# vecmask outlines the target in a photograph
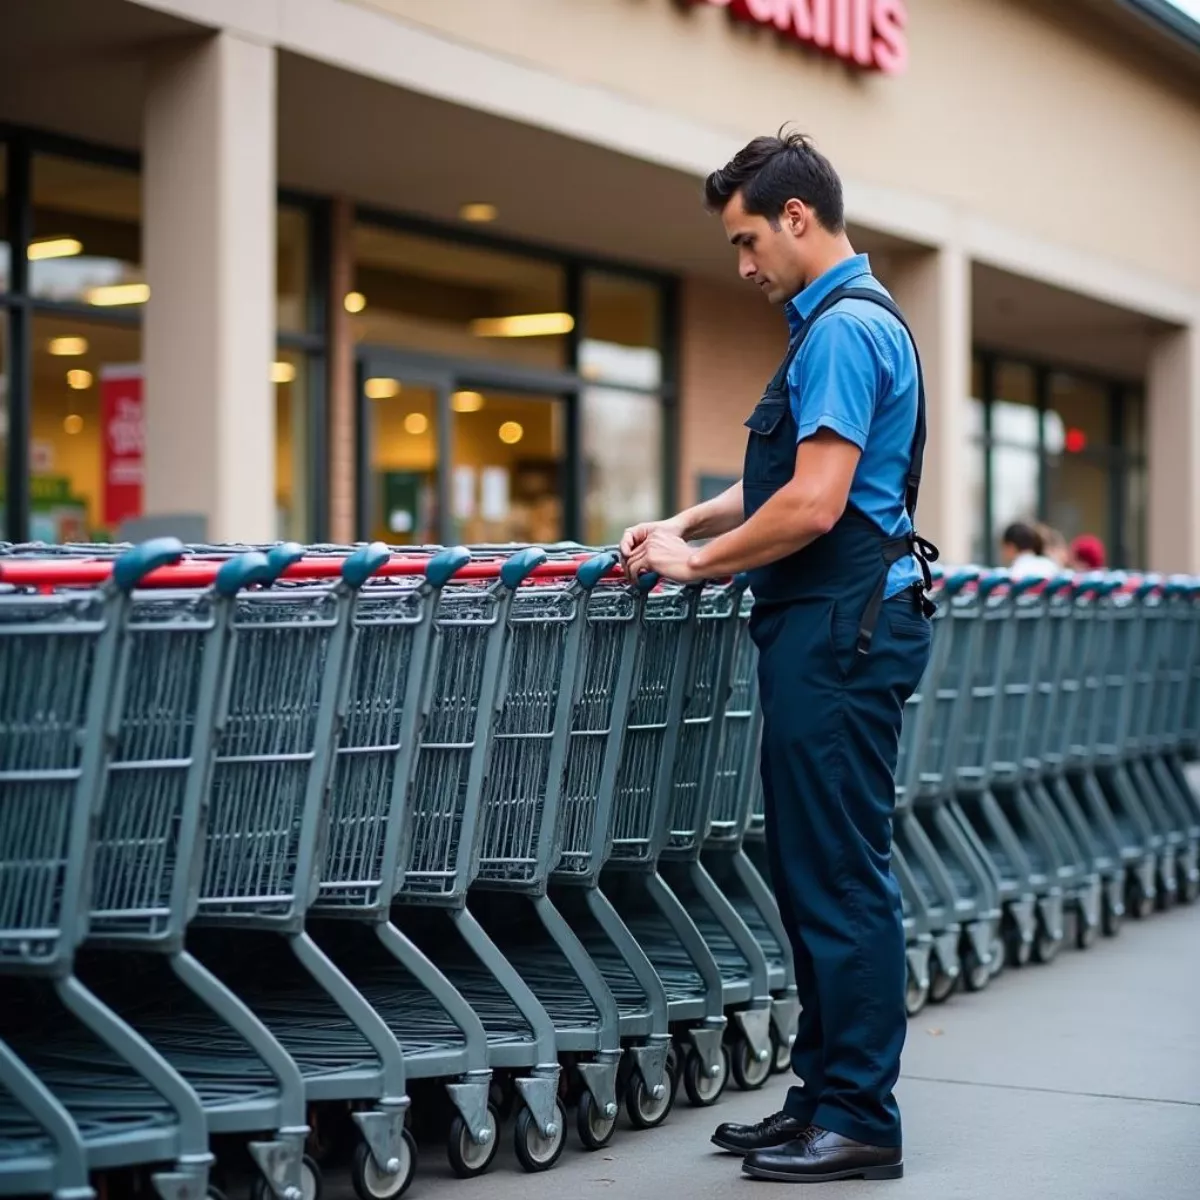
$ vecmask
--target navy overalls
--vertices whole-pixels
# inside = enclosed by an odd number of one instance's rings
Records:
[[[894,782],[902,709],[924,672],[930,649],[929,603],[920,584],[884,600],[888,567],[914,553],[928,582],[927,558],[936,558],[936,550],[913,533],[891,539],[852,503],[833,529],[794,555],[750,573],[755,602],[750,628],[758,650],[763,729],[761,767],[772,883],[792,946],[802,1010],[791,1064],[802,1082],[788,1093],[786,1113],[871,1146],[901,1145],[900,1112],[892,1095],[905,1034],[905,949],[900,891],[890,869]],[[814,322],[842,298],[879,303],[904,323],[893,302],[881,292],[842,286],[824,299],[792,338],[784,361],[746,424],[750,431],[742,476],[746,519],[794,476],[798,427],[790,405],[788,372]],[[925,439],[925,406],[918,359],[918,410],[905,496],[909,517],[914,513]]]

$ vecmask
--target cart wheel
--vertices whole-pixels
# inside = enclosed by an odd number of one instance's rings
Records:
[[[925,1007],[929,1001],[930,995],[930,982],[922,984],[912,969],[908,968],[906,972],[906,981],[905,1004],[906,1015],[910,1018],[917,1016]]]
[[[770,1031],[772,1050],[772,1074],[781,1074],[789,1072],[791,1068],[791,1047],[785,1039],[780,1036],[773,1022]]]
[[[1056,959],[1064,944],[1064,937],[1055,938],[1043,929],[1039,929],[1035,935],[1032,951],[1032,956],[1035,962],[1044,965],[1048,965]]]
[[[1101,916],[1101,929],[1106,937],[1116,937],[1120,932],[1124,918],[1124,913],[1113,908],[1107,888],[1106,888],[1103,895]]]
[[[584,1090],[577,1107],[577,1128],[581,1142],[586,1149],[593,1151],[603,1148],[611,1141],[617,1125],[617,1113],[615,1109],[611,1117],[605,1114],[590,1091]]]
[[[489,1132],[489,1139],[481,1144],[475,1141],[461,1115],[455,1114],[450,1127],[447,1150],[450,1166],[458,1178],[469,1178],[482,1174],[491,1166],[499,1146],[499,1118],[496,1110],[490,1103],[487,1110],[486,1127]]]
[[[684,1087],[689,1100],[694,1107],[707,1107],[717,1103],[727,1084],[730,1072],[730,1055],[727,1047],[723,1046],[716,1077],[709,1075],[703,1065],[700,1055],[694,1048],[689,1050],[684,1063],[683,1076]]]
[[[1100,930],[1098,925],[1088,923],[1080,912],[1076,917],[1075,946],[1080,950],[1087,950],[1094,946],[1099,936]]]
[[[1127,892],[1126,910],[1139,920],[1145,920],[1153,913],[1155,905],[1154,897],[1147,894],[1139,879],[1135,878],[1130,881]]]
[[[931,963],[931,974],[929,994],[929,998],[932,1003],[939,1004],[944,1003],[957,991],[960,984],[961,972],[953,975],[948,972],[939,965]]]
[[[749,1041],[742,1033],[735,1038],[730,1057],[733,1078],[740,1091],[754,1091],[760,1089],[770,1076],[772,1069],[772,1059],[770,1051],[763,1051],[763,1057],[760,1061]]]
[[[1186,905],[1192,905],[1200,895],[1200,878],[1192,878],[1181,872],[1179,886],[1179,896],[1180,902]]]
[[[1019,967],[1027,966],[1033,953],[1033,946],[1031,942],[1027,942],[1022,939],[1015,925],[1010,928],[1006,937],[1006,957],[1009,964]]]
[[[556,1133],[548,1138],[542,1135],[534,1118],[527,1106],[522,1106],[517,1116],[515,1127],[515,1151],[522,1166],[527,1172],[535,1173],[549,1170],[559,1161],[566,1143],[566,1116],[561,1103],[556,1101]]]
[[[968,992],[973,993],[981,992],[990,983],[992,976],[991,963],[982,963],[973,944],[966,947],[961,956],[963,984]]]
[[[403,1132],[399,1169],[393,1173],[385,1172],[379,1168],[365,1143],[360,1141],[355,1147],[351,1164],[353,1187],[360,1200],[394,1200],[405,1193],[413,1180],[417,1163],[417,1148],[411,1133],[406,1128]]]
[[[996,935],[993,939],[990,946],[991,961],[989,969],[993,978],[1001,974],[1006,966],[1006,948],[1002,936]]]
[[[301,1195],[304,1200],[318,1200],[322,1193],[322,1175],[317,1163],[309,1155],[304,1155],[301,1166]],[[250,1190],[251,1200],[274,1200],[274,1193],[264,1177],[260,1174],[254,1177]],[[370,1200],[371,1194],[367,1192],[365,1200]],[[382,1195],[398,1195],[399,1193],[386,1193]]]
[[[627,1113],[632,1124],[639,1129],[650,1129],[661,1125],[673,1107],[678,1074],[672,1073],[669,1063],[663,1085],[664,1091],[661,1099],[655,1099],[648,1085],[639,1072],[633,1074],[625,1099]]]

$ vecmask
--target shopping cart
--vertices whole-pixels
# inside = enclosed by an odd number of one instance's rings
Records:
[[[1156,727],[1161,730],[1155,766],[1163,787],[1173,787],[1190,825],[1194,830],[1200,821],[1200,800],[1187,778],[1183,763],[1185,754],[1195,750],[1195,725],[1189,726],[1188,702],[1194,674],[1200,667],[1200,583],[1186,576],[1174,576],[1167,582],[1165,593],[1167,610],[1165,627],[1159,641],[1159,661],[1161,698],[1160,717]],[[1189,904],[1200,895],[1200,871],[1195,863],[1183,863],[1181,867],[1181,898]]]
[[[711,760],[708,738],[717,736],[724,696],[718,680],[728,672],[728,649],[704,635],[715,655],[699,662],[694,654],[701,628],[711,622],[727,639],[733,630],[737,585],[678,586],[661,583],[648,593],[642,611],[636,673],[617,779],[613,829],[613,849],[602,880],[603,889],[653,965],[667,992],[669,1018],[676,1041],[673,1059],[691,1103],[705,1106],[717,1102],[729,1078],[730,1054],[725,1045],[725,985],[721,967],[688,910],[658,871],[660,860],[673,836],[698,842],[697,807],[689,815],[678,806],[701,802],[702,763]],[[603,947],[588,945],[590,954],[603,954]],[[597,963],[607,972],[607,961]]]
[[[980,592],[981,572],[975,567],[947,571],[934,582],[937,604],[933,620],[931,657],[923,682],[911,757],[897,774],[900,785],[894,834],[894,868],[917,916],[917,931],[928,930],[931,937],[928,999],[943,1003],[963,982],[970,990],[981,990],[1004,963],[999,940],[1000,904],[999,877],[967,818],[958,798],[956,767],[960,743],[965,735],[968,694],[976,668],[983,609]],[[910,1007],[920,1007],[924,981],[917,975],[909,999]]]
[[[126,552],[106,570],[104,582],[73,586],[37,562],[4,562],[0,600],[0,834],[0,976],[0,1035],[6,1045],[0,1077],[0,1192],[13,1195],[31,1167],[61,1195],[90,1196],[83,1172],[150,1171],[154,1189],[165,1200],[183,1200],[205,1194],[211,1162],[202,1102],[187,1081],[139,1034],[81,982],[74,970],[76,950],[87,931],[97,853],[96,829],[104,826],[105,779],[124,701],[139,685],[130,671],[132,594],[146,575],[179,557],[183,548],[175,539],[158,539]],[[90,1060],[60,1053],[66,1042],[91,1050]],[[36,1133],[37,1124],[48,1134],[53,1152]]]
[[[732,652],[729,679],[729,698],[723,715],[719,749],[713,775],[709,828],[703,849],[703,864],[756,942],[764,958],[771,1001],[769,1071],[787,1071],[800,1009],[791,950],[772,890],[744,850],[744,840],[760,779],[761,711],[758,704],[757,653],[750,635],[750,618],[754,601],[748,589],[742,594]],[[732,1064],[735,1079],[742,1087],[761,1077],[762,1065],[745,1061],[750,1042],[745,1037],[735,1051]]]

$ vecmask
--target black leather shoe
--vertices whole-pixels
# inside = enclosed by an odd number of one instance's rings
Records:
[[[743,1161],[743,1171],[753,1178],[789,1182],[826,1182],[849,1179],[881,1180],[902,1178],[903,1174],[902,1149],[869,1146],[811,1125],[803,1135],[783,1146],[752,1152]]]
[[[753,1125],[725,1123],[718,1127],[711,1139],[713,1144],[730,1153],[744,1155],[753,1151],[764,1150],[785,1145],[800,1136],[809,1127],[807,1122],[793,1118],[782,1112],[778,1112]]]

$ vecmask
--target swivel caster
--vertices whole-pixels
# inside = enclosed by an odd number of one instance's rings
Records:
[[[1126,908],[1137,920],[1146,920],[1155,910],[1155,897],[1147,892],[1140,879],[1135,876],[1130,880],[1127,891]]]
[[[517,1116],[514,1134],[514,1143],[517,1156],[523,1168],[530,1173],[544,1172],[555,1166],[562,1154],[566,1143],[566,1116],[561,1102],[555,1101],[556,1114],[552,1134],[544,1136],[528,1107],[523,1105]]]
[[[766,1082],[772,1071],[772,1058],[770,1052],[763,1050],[761,1060],[747,1038],[740,1033],[734,1040],[730,1057],[733,1079],[740,1091],[754,1091],[760,1089]]]
[[[929,1000],[935,1004],[941,1004],[948,1000],[958,989],[961,979],[961,972],[949,972],[938,963],[931,963],[930,974]]]
[[[319,1167],[311,1157],[307,1155],[302,1158],[300,1187],[302,1200],[318,1200],[322,1192],[322,1177]],[[262,1175],[255,1175],[250,1188],[250,1200],[274,1200],[274,1193],[270,1185]],[[383,1192],[383,1196],[398,1196],[401,1192]],[[367,1200],[371,1200],[372,1193],[359,1193]],[[364,1143],[359,1143],[363,1150],[367,1150]]]
[[[916,1016],[924,1009],[930,998],[931,982],[922,984],[916,974],[910,970],[907,977],[905,1000],[906,1015],[911,1018]]]
[[[636,1129],[650,1129],[661,1125],[673,1107],[677,1080],[677,1068],[668,1063],[664,1081],[660,1086],[663,1094],[657,1099],[639,1071],[634,1073],[625,1095],[626,1110],[631,1123]]]
[[[577,1108],[577,1129],[582,1145],[589,1150],[600,1150],[609,1144],[616,1130],[618,1115],[617,1105],[613,1104],[611,1114],[603,1111],[591,1092],[585,1090],[581,1096]]]
[[[465,1179],[481,1175],[491,1166],[498,1149],[500,1120],[496,1108],[489,1103],[487,1111],[486,1129],[487,1139],[478,1143],[472,1136],[469,1128],[461,1115],[456,1113],[451,1123],[447,1147],[447,1154],[451,1168],[457,1177]]]
[[[1062,936],[1055,937],[1043,929],[1039,929],[1035,935],[1032,950],[1032,956],[1035,962],[1044,965],[1048,965],[1054,961],[1064,945],[1064,940]]]
[[[967,991],[973,993],[980,992],[990,983],[992,976],[991,963],[981,961],[974,945],[967,945],[962,954],[962,976],[964,985]]]
[[[708,1107],[714,1105],[719,1099],[727,1084],[730,1072],[730,1055],[727,1047],[722,1046],[722,1053],[715,1074],[711,1075],[705,1068],[700,1054],[693,1049],[689,1050],[684,1063],[683,1080],[685,1091],[692,1105],[698,1107]]]
[[[772,1064],[771,1068],[772,1074],[785,1074],[791,1069],[791,1056],[792,1048],[788,1041],[781,1036],[772,1023],[770,1034],[772,1050]]]

